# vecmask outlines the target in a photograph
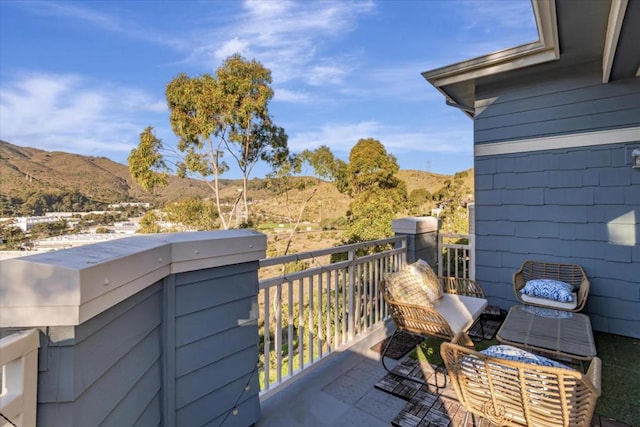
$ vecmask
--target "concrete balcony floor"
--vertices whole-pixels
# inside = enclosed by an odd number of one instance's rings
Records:
[[[432,387],[434,415],[431,422],[425,421],[430,417],[426,415],[422,421],[410,418],[397,419],[398,414],[404,409],[408,402],[374,387],[377,382],[385,376],[386,372],[382,366],[379,353],[369,348],[384,339],[392,325],[375,329],[350,347],[331,355],[289,382],[265,393],[261,397],[262,415],[256,426],[261,427],[300,426],[318,427],[327,426],[352,426],[375,427],[390,426],[393,420],[395,425],[406,426],[460,426],[464,417],[464,411],[457,401],[454,391],[449,386],[437,392]],[[629,425],[595,415],[591,423],[591,427],[624,427]],[[387,358],[387,365],[392,367],[398,362]],[[478,422],[474,425],[492,426],[487,422]],[[471,416],[468,425],[473,425]]]
[[[267,392],[261,398],[262,415],[256,426],[261,427],[302,426],[357,426],[376,427],[389,426],[391,422],[406,404],[404,400],[373,387],[386,373],[380,362],[379,353],[369,348],[386,337],[388,331],[383,327],[379,327],[348,348],[335,353],[281,387]]]

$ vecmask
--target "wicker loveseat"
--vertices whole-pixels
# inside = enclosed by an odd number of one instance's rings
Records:
[[[513,276],[513,284],[515,295],[518,300],[522,304],[563,310],[567,311],[578,312],[584,309],[589,293],[590,283],[582,267],[576,264],[569,264],[535,261],[529,260],[524,262],[520,268]],[[575,297],[571,303],[560,303],[548,299],[532,297],[521,292],[527,283],[536,279],[551,279],[557,281],[561,281],[572,286]]]
[[[586,374],[570,368],[539,365],[532,363],[489,356],[458,344],[466,342],[463,336],[458,336],[450,343],[442,343],[441,354],[458,398],[460,402],[467,412],[464,421],[466,426],[470,413],[486,419],[497,425],[504,426],[589,426],[600,393],[601,361],[596,356],[591,362]]]

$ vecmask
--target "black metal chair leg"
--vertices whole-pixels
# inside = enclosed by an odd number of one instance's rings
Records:
[[[385,370],[390,373],[396,376],[424,385],[429,385],[428,381],[423,381],[417,378],[402,374],[391,370],[386,366],[385,361],[385,356],[394,338],[403,332],[396,329],[387,343],[381,355],[382,364]],[[444,365],[438,365],[434,370],[434,380],[436,389],[445,388],[447,385],[447,374],[446,369]],[[439,370],[440,372],[441,370],[444,378],[444,385],[440,386],[439,387],[437,378]]]
[[[398,329],[396,329],[388,341],[382,353],[381,354],[381,358],[382,364],[384,368],[387,372],[392,373],[390,369],[386,366],[385,361],[385,356],[394,338],[401,333]]]

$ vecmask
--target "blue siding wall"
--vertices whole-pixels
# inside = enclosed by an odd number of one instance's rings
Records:
[[[38,384],[38,422],[47,426],[85,426],[162,425],[193,426],[214,425],[245,426],[255,423],[260,416],[259,389],[257,370],[258,351],[257,308],[258,280],[257,276],[258,262],[240,264],[171,275],[80,325],[45,329],[48,337],[41,349]],[[235,405],[238,414],[231,413]]]
[[[156,284],[135,295],[107,311],[76,327],[56,328],[50,332],[51,341],[45,345],[38,381],[38,424],[47,426],[134,425],[152,426],[161,424],[160,400],[161,380],[161,284]]]
[[[640,170],[631,168],[631,150],[640,147],[640,134],[636,142],[475,157],[477,259],[476,276],[492,302],[506,308],[516,302],[512,286],[512,275],[526,259],[581,264],[592,282],[587,307],[594,329],[634,337],[640,336]],[[606,129],[640,126],[640,78],[601,85],[592,64],[587,64],[582,71],[568,70],[566,74],[534,75],[498,85],[478,87],[480,111],[475,122],[476,145],[561,134],[576,134]]]
[[[476,116],[474,122],[474,144],[481,144],[554,135],[596,131],[608,129],[640,126],[640,79],[636,78],[611,82],[604,85],[601,81],[601,63],[595,62],[551,72],[539,72],[530,70],[527,75],[518,77],[509,82],[502,81],[498,83],[479,85],[476,89]]]
[[[175,387],[176,425],[220,425],[226,418],[225,425],[248,425],[256,422],[260,412],[258,394],[259,390],[258,375],[256,371],[258,351],[257,308],[258,280],[257,275],[258,263],[254,262],[180,274],[175,276],[175,366],[176,378]],[[237,401],[238,415],[229,414]]]

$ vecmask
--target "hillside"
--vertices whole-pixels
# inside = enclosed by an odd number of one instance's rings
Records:
[[[157,189],[154,195],[146,193],[131,179],[127,166],[102,157],[85,156],[63,152],[50,152],[33,148],[23,147],[0,141],[0,195],[6,197],[18,197],[24,200],[30,194],[35,192],[56,194],[76,191],[97,202],[108,203],[131,201],[144,201],[162,204],[188,196],[210,196],[211,192],[205,184],[196,180],[183,179],[171,176],[167,187]],[[350,200],[349,196],[338,193],[334,185],[306,177],[297,177],[294,181],[308,184],[295,186],[300,188],[280,195],[269,189],[265,180],[255,178],[250,181],[249,194],[253,206],[252,211],[256,215],[284,221],[297,217],[300,205],[309,199],[303,220],[315,221],[345,216]],[[406,182],[408,193],[422,187],[431,193],[438,191],[451,176],[412,170],[399,171],[399,178]],[[241,186],[240,180],[223,180],[222,197],[233,201],[238,195],[237,189]],[[469,173],[463,179],[465,186],[473,190],[473,174]]]
[[[197,181],[171,177],[168,187],[159,190],[155,196],[144,192],[131,178],[127,166],[102,157],[85,156],[63,152],[50,152],[33,148],[23,147],[0,141],[0,194],[23,198],[30,193],[37,192],[53,193],[78,191],[92,200],[105,203],[111,203],[129,201],[150,201],[156,198],[162,200],[170,200],[186,195],[207,194],[206,186]]]
[[[453,179],[451,175],[444,175],[421,171],[415,170],[400,170],[397,176],[407,184],[407,193],[410,194],[413,190],[422,188],[432,193],[436,192],[445,185],[445,181]],[[473,172],[471,168],[462,179],[464,185],[472,190],[474,189]]]

